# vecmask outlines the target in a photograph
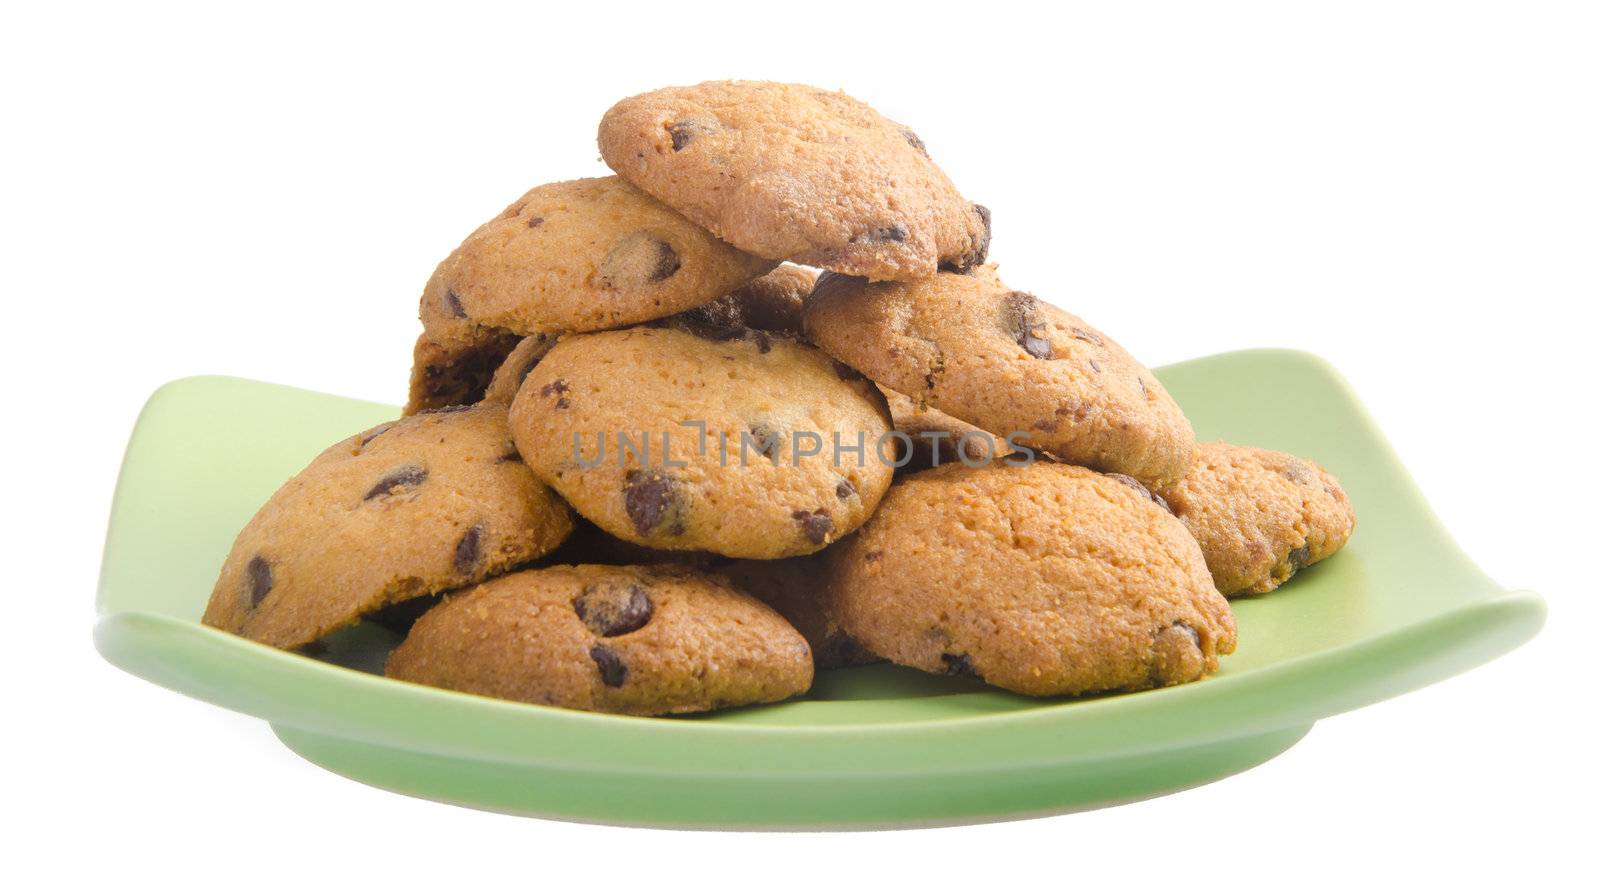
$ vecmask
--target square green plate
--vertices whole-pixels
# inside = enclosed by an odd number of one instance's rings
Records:
[[[342,635],[323,661],[280,651],[202,626],[198,620],[233,536],[276,487],[330,442],[395,415],[392,407],[239,379],[206,377],[176,381],[153,394],[133,433],[118,485],[103,563],[95,641],[103,657],[129,672],[186,694],[268,720],[284,743],[309,760],[351,778],[391,790],[475,807],[573,820],[686,827],[854,828],[996,820],[1108,805],[1195,786],[1254,766],[1293,745],[1318,719],[1401,694],[1490,660],[1531,638],[1543,623],[1544,605],[1534,593],[1504,591],[1478,571],[1449,538],[1356,398],[1331,368],[1311,355],[1251,350],[1191,361],[1158,372],[1204,437],[1291,451],[1318,461],[1340,477],[1360,515],[1348,549],[1263,599],[1236,602],[1239,648],[1208,681],[1156,691],[1079,700],[1037,700],[887,665],[821,673],[810,695],[791,702],[691,718],[643,719],[516,704],[393,681],[374,674],[395,637],[367,624]]]

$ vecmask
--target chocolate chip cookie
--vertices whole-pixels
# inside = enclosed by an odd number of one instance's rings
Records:
[[[990,238],[990,212],[962,197],[915,133],[845,94],[802,85],[749,81],[721,81],[654,91],[619,101],[603,118],[598,133],[602,157],[615,172],[735,246],[759,256],[792,261],[874,279],[906,280],[930,276],[937,267],[965,268],[984,261]]]
[[[436,270],[421,296],[420,314],[429,337],[443,345],[471,343],[508,331],[518,335],[607,329],[667,316],[715,300],[774,268],[775,263],[740,252],[617,177],[557,182],[534,188],[470,235]]]
[[[421,414],[373,428],[328,448],[274,494],[238,536],[225,562],[202,620],[207,624],[281,649],[302,646],[393,603],[469,585],[533,560],[556,547],[573,527],[569,509],[525,467],[512,445],[503,406],[481,406]]]
[[[1260,595],[1274,590],[1300,570],[1342,549],[1354,530],[1355,518],[1351,503],[1336,479],[1321,466],[1285,453],[1217,442],[1199,444],[1193,466],[1184,479],[1159,493],[1199,543],[1217,588],[1229,596]]]
[[[1173,483],[1186,472],[1194,450],[1194,433],[1185,416],[1154,376],[1114,341],[1078,317],[1004,284],[990,265],[965,274],[942,273],[922,281],[870,283],[861,278],[824,274],[806,302],[806,334],[823,350],[881,384],[989,432],[1069,462],[1104,471],[1122,473],[1155,487]]]
[[[879,457],[879,444],[889,431],[889,415],[880,393],[866,380],[845,378],[830,358],[808,345],[765,331],[672,324],[566,337],[539,362],[522,386],[510,410],[513,437],[528,466],[587,518],[615,537],[657,549],[708,551],[731,557],[772,559],[814,552],[858,527],[870,514],[890,482],[894,467]]]
[[[945,466],[901,478],[863,529],[828,552],[835,613],[842,628],[871,650],[895,662],[933,673],[975,676],[997,686],[1028,695],[1055,695],[1152,688],[1192,681],[1217,669],[1218,656],[1233,651],[1237,632],[1228,603],[1214,588],[1199,548],[1182,523],[1133,486],[1080,467],[1038,461],[1026,466]]]
[[[506,575],[452,596],[420,618],[389,658],[385,673],[392,678],[499,698],[571,708],[638,715],[683,713],[782,700],[807,691],[814,673],[805,639],[773,610],[717,578],[676,566],[630,567],[580,565],[548,567]]]

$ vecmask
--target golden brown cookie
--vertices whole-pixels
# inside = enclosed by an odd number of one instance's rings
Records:
[[[877,282],[837,275],[823,275],[805,306],[806,334],[823,350],[881,384],[1007,440],[1041,450],[1061,460],[1104,471],[1124,473],[1154,487],[1172,483],[1186,472],[1194,449],[1194,433],[1185,416],[1154,376],[1115,342],[1074,315],[1007,287],[989,265],[964,275],[947,273],[912,283]]]
[[[445,345],[473,343],[506,331],[520,335],[608,329],[663,317],[712,301],[772,269],[775,263],[742,253],[617,177],[557,182],[534,188],[472,234],[440,264],[424,290],[419,311],[431,339]]]
[[[830,669],[874,663],[883,660],[868,651],[840,627],[832,612],[831,593],[828,587],[824,552],[808,556],[774,560],[730,560],[713,565],[708,570],[725,578],[740,590],[758,598],[777,611],[805,637],[811,648],[816,669]]]
[[[420,618],[386,664],[386,675],[407,681],[505,699],[579,709],[639,715],[683,713],[782,700],[807,691],[814,671],[805,639],[774,611],[719,579],[677,566],[635,567],[579,565],[542,568],[507,575],[452,596]]]
[[[522,338],[510,333],[485,331],[480,339],[447,345],[436,342],[425,332],[416,341],[407,403],[403,411],[405,416],[448,406],[475,403],[481,399],[495,372]]]
[[[752,81],[720,81],[658,90],[622,100],[608,111],[598,129],[602,157],[615,172],[737,247],[760,256],[783,259],[874,279],[906,280],[930,276],[937,267],[965,268],[984,261],[990,237],[989,211],[964,199],[932,159],[916,134],[847,95],[802,85]]]
[[[809,269],[787,263],[725,296],[685,313],[685,318],[715,326],[734,328],[741,327],[797,335],[801,333],[804,300],[814,286],[816,274]]]
[[[330,447],[277,491],[240,533],[226,559],[203,619],[206,624],[281,648],[298,648],[389,604],[471,584],[526,563],[555,548],[573,527],[567,506],[532,475],[512,446],[503,407],[483,406],[426,413],[381,425]]]
[[[1178,520],[1133,486],[1079,467],[1040,461],[1026,466],[945,466],[899,479],[865,528],[829,551],[834,612],[841,626],[869,649],[898,663],[930,672],[977,676],[992,684],[1031,696],[1152,688],[1195,680],[1217,669],[1217,656],[1233,651],[1237,635],[1228,603],[1214,588],[1197,544]]]
[[[1217,588],[1226,595],[1258,595],[1272,591],[1302,568],[1328,557],[1342,548],[1354,531],[1355,517],[1351,504],[1336,479],[1320,466],[1285,453],[1210,441],[1198,446],[1193,466],[1185,479],[1159,492],[1168,505],[1198,541]]]
[[[708,551],[735,558],[779,558],[813,552],[860,526],[889,485],[893,465],[878,459],[876,445],[889,431],[889,415],[879,392],[866,381],[843,379],[830,358],[806,344],[760,331],[689,327],[674,324],[566,337],[540,361],[522,386],[510,412],[513,436],[529,467],[587,518],[613,536],[656,549]]]

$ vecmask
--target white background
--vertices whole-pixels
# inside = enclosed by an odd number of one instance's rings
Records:
[[[1596,698],[1595,303],[1600,297],[1600,32],[1592,6],[1535,3],[1141,4],[1047,11],[1042,5],[739,4],[713,9],[680,1],[632,13],[618,5],[345,9],[287,4],[32,6],[0,22],[0,213],[5,331],[4,533],[8,590],[3,808],[13,819],[0,869],[109,878],[149,870],[166,882],[470,885],[481,880],[829,885],[920,880],[949,888],[1012,882],[1019,866],[1055,883],[1346,883],[1365,874],[1535,882],[1561,872],[1593,875]],[[97,555],[120,453],[143,397],[171,377],[222,372],[397,403],[403,396],[418,293],[435,263],[472,228],[536,183],[600,173],[593,128],[611,101],[653,87],[730,76],[795,80],[845,89],[914,127],[964,191],[994,209],[996,258],[1009,281],[1088,317],[1153,365],[1246,346],[1291,346],[1324,354],[1352,380],[1460,542],[1494,578],[1547,595],[1551,622],[1532,644],[1470,675],[1324,723],[1284,756],[1219,784],[1136,805],[1022,823],[878,834],[716,835],[568,825],[475,812],[387,794],[317,770],[281,748],[262,723],[171,694],[104,665],[89,644]]]

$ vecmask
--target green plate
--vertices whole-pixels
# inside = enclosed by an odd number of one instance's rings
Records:
[[[1208,681],[1150,692],[1076,700],[1023,698],[972,683],[885,665],[821,673],[810,695],[794,701],[691,718],[641,719],[522,705],[392,681],[375,674],[396,637],[367,624],[341,634],[322,661],[279,651],[202,626],[198,620],[232,537],[276,487],[330,442],[395,415],[395,408],[236,378],[200,377],[170,383],[152,396],[134,431],[119,481],[102,568],[95,644],[111,663],[170,689],[268,720],[284,743],[314,763],[374,786],[469,806],[571,820],[702,828],[856,828],[1000,820],[1113,804],[1192,787],[1257,765],[1293,745],[1316,720],[1409,691],[1488,661],[1533,637],[1543,622],[1545,607],[1536,594],[1501,590],[1457,549],[1353,394],[1330,367],[1315,357],[1287,351],[1248,351],[1191,361],[1158,372],[1203,436],[1291,451],[1327,466],[1343,481],[1360,518],[1348,549],[1264,599],[1236,602],[1239,648]]]

